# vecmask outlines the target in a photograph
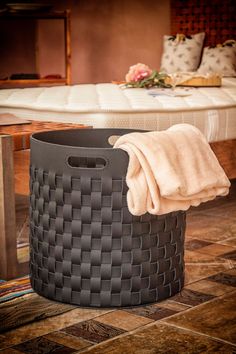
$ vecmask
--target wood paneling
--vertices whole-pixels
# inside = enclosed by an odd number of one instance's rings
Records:
[[[202,32],[206,32],[205,45],[214,45],[218,43],[221,43],[228,39],[236,39],[236,23],[235,19],[236,9],[236,0],[214,0],[212,3],[207,0],[171,0],[171,28],[172,34],[178,33],[191,34]]]

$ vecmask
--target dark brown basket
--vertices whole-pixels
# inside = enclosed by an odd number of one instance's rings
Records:
[[[184,280],[184,262],[183,258],[185,223],[185,213],[181,211],[159,216],[147,214],[139,217],[133,216],[128,211],[126,198],[127,188],[125,180],[129,156],[123,150],[111,148],[107,138],[113,135],[123,135],[131,130],[90,129],[83,130],[52,131],[34,134],[31,138],[31,159],[30,234],[30,257],[31,283],[34,290],[41,295],[54,300],[85,306],[107,307],[112,306],[130,306],[153,302],[170,297],[181,290]]]

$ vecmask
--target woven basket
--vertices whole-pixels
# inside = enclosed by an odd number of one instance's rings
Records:
[[[126,198],[127,188],[125,180],[129,156],[122,149],[112,149],[107,139],[113,135],[120,135],[130,132],[129,130],[89,129],[83,130],[52,131],[34,134],[31,138],[30,225],[30,274],[32,287],[37,293],[51,299],[77,305],[102,307],[138,305],[168,298],[181,290],[184,280],[184,264],[183,257],[185,222],[185,213],[180,211],[160,216],[146,214],[139,217],[131,215],[128,210]]]

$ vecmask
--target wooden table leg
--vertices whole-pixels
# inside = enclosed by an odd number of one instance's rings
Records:
[[[15,204],[14,174],[13,153],[13,146],[12,137],[8,135],[0,135],[0,279],[10,279],[18,276],[27,271],[28,265],[24,264],[19,264],[17,258],[17,244],[16,227]]]

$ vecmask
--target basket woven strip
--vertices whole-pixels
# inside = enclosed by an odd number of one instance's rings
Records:
[[[32,286],[40,294],[55,300],[85,306],[96,306],[100,307],[137,305],[157,301],[171,296],[180,291],[184,281],[184,265],[183,256],[185,225],[185,213],[180,211],[160,216],[146,214],[139,217],[131,215],[128,210],[126,198],[127,188],[124,177],[115,179],[109,176],[105,175],[100,178],[89,176],[74,177],[67,174],[61,174],[41,168],[37,168],[32,164],[30,171],[31,176],[30,217],[30,230],[31,258],[30,265]]]

